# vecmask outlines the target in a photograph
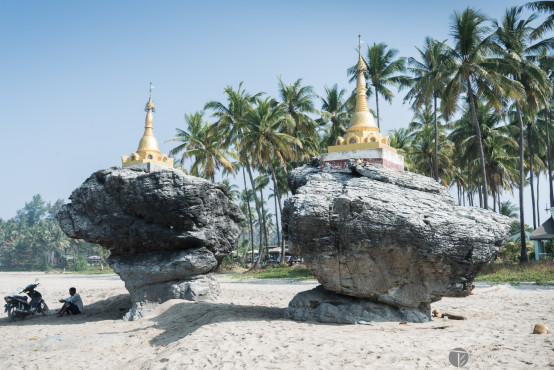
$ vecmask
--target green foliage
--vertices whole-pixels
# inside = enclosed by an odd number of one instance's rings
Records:
[[[309,280],[315,280],[315,278],[311,272],[307,268],[299,266],[291,267],[284,265],[275,265],[262,269],[257,269],[248,271],[241,274],[235,274],[231,275],[232,278],[243,279],[251,278],[262,279],[290,279],[298,281]]]
[[[521,223],[517,220],[514,220],[511,225],[510,234],[510,235],[519,234],[520,232],[520,227]],[[525,231],[530,232],[534,231],[533,230],[530,226],[526,224],[525,227]]]
[[[50,263],[46,257],[41,257],[38,264],[38,269],[41,271],[48,271],[52,270],[52,267]]]
[[[99,255],[106,259],[110,253],[97,245],[80,240],[71,239],[66,236],[60,228],[55,216],[64,201],[60,199],[53,203],[46,203],[38,193],[18,211],[15,217],[5,221],[0,218],[0,270],[49,270],[53,268],[61,269],[68,267],[65,256],[72,255],[81,255],[85,256]]]
[[[514,241],[512,242],[507,242],[505,246],[501,248],[500,253],[501,260],[505,262],[515,262],[519,261],[519,257],[521,253],[521,245],[519,241]],[[530,241],[527,241],[526,244],[528,254],[530,252],[535,253],[533,251],[534,243]]]
[[[79,256],[72,266],[73,271],[79,272],[80,271],[86,271],[89,266],[86,260],[83,256]]]
[[[551,261],[547,262],[531,262],[523,264],[506,264],[494,263],[488,266],[476,277],[475,281],[516,284],[531,282],[541,285],[550,285],[554,284],[554,262]]]

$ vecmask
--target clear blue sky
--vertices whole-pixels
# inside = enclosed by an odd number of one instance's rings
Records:
[[[2,110],[0,143],[4,153],[3,169],[0,184],[0,218],[8,219],[38,192],[48,201],[65,198],[94,171],[120,164],[120,156],[134,151],[142,134],[149,81],[154,83],[153,98],[158,110],[154,118],[154,131],[163,152],[168,152],[173,145],[164,141],[174,136],[176,127],[184,128],[183,113],[201,110],[207,100],[224,100],[223,89],[226,85],[237,86],[242,80],[250,92],[263,91],[277,98],[277,76],[288,82],[301,77],[319,93],[323,93],[323,86],[336,84],[351,90],[345,70],[355,63],[358,32],[366,43],[383,42],[399,50],[401,56],[416,56],[414,46],[421,47],[427,35],[441,40],[449,38],[449,20],[454,10],[460,11],[469,5],[481,10],[488,16],[500,18],[506,7],[524,2],[495,0],[491,1],[233,1],[32,1],[0,0],[0,28],[2,36],[2,87],[0,91]],[[391,105],[383,103],[381,112],[383,131],[407,126],[412,114],[399,95]],[[540,197],[546,201],[546,186]]]

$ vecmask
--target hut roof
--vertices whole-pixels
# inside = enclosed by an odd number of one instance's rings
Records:
[[[554,238],[554,220],[551,216],[547,221],[543,223],[540,227],[533,231],[530,235],[530,240],[544,240]]]

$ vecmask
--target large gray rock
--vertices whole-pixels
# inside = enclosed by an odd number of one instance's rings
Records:
[[[472,207],[459,207],[446,188],[429,178],[409,172],[395,171],[372,165],[351,161],[351,173],[323,173],[309,164],[292,172],[289,179],[294,195],[285,202],[283,213],[283,230],[291,245],[292,253],[301,255],[308,267],[325,289],[341,294],[396,306],[416,309],[447,296],[463,296],[470,292],[473,280],[479,271],[490,262],[507,239],[511,220],[494,212]]]
[[[109,263],[125,282],[135,304],[129,315],[130,319],[142,316],[143,309],[153,303],[158,303],[173,298],[197,300],[212,300],[220,293],[217,283],[209,274],[235,246],[241,231],[240,224],[244,217],[240,209],[232,200],[227,188],[221,184],[213,184],[203,179],[186,175],[181,171],[153,164],[145,164],[121,168],[115,167],[95,172],[70,195],[70,203],[63,205],[57,216],[61,228],[68,236],[99,244],[111,252]]]
[[[234,204],[228,191],[223,184],[213,184],[201,178],[186,175],[181,171],[153,164],[146,164],[121,168],[115,167],[95,172],[79,187],[70,196],[70,203],[63,206],[57,217],[63,230],[68,236],[99,244],[114,254],[130,254],[154,251],[169,251],[201,247],[205,247],[212,252],[219,262],[231,251],[240,233],[239,222],[245,219],[239,207]]]

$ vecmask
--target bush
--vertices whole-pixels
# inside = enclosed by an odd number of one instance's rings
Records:
[[[76,271],[83,271],[87,269],[88,268],[88,264],[84,257],[83,256],[79,256],[77,260],[74,262],[73,266],[73,270]]]
[[[538,285],[552,285],[554,282],[554,262],[541,262],[531,261],[524,264],[507,264],[497,263],[491,264],[484,268],[475,279],[475,281],[480,281],[496,283],[503,283],[516,284],[532,282]]]
[[[45,258],[44,256],[40,258],[38,265],[38,269],[42,271],[47,271],[52,270],[52,267],[46,257]]]

